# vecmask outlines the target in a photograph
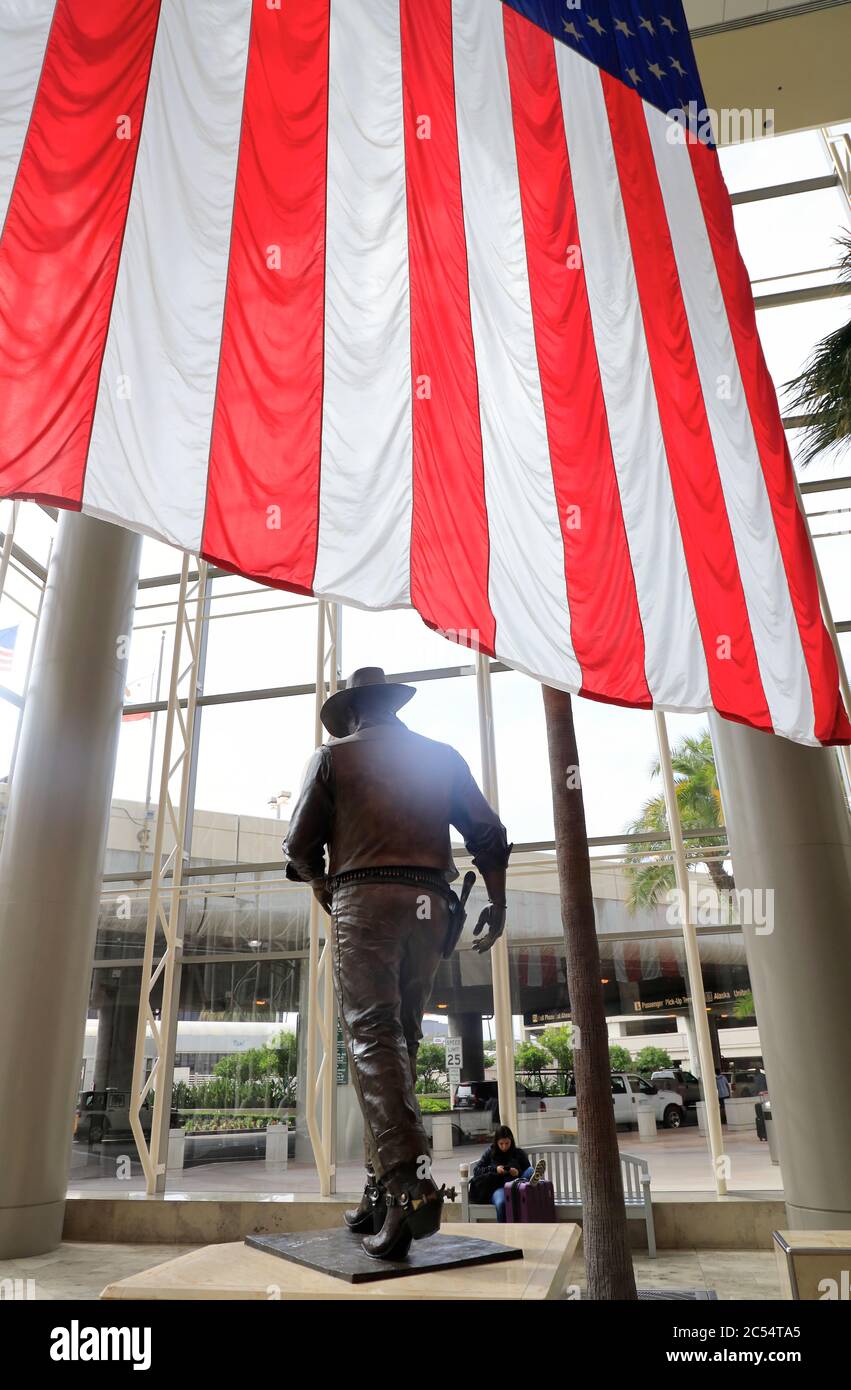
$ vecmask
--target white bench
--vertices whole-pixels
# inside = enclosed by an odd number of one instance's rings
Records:
[[[529,1145],[526,1150],[533,1166],[541,1158],[545,1159],[547,1168],[546,1177],[553,1183],[557,1216],[561,1219],[569,1220],[581,1216],[582,1206],[578,1154],[576,1145]],[[649,1257],[656,1258],[656,1240],[650,1190],[650,1176],[647,1161],[639,1157],[623,1153],[620,1156],[627,1219],[641,1219],[645,1220]],[[492,1203],[471,1203],[469,1196],[469,1177],[460,1177],[462,1222],[496,1220],[496,1210]]]

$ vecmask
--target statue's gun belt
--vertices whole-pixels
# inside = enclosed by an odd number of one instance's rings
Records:
[[[476,877],[474,871],[468,871],[464,879],[460,898],[449,886],[443,874],[438,870],[405,866],[377,866],[343,872],[330,878],[329,885],[333,894],[337,888],[353,883],[375,884],[384,882],[409,884],[414,887],[428,888],[438,892],[445,897],[450,906],[450,917],[442,952],[443,958],[448,959],[454,950],[460,937],[466,918],[466,902]]]
[[[355,883],[406,883],[416,887],[425,887],[441,893],[450,903],[457,902],[456,896],[449,886],[442,871],[429,868],[410,866],[376,866],[346,871],[329,878],[329,887],[333,893],[338,888]]]

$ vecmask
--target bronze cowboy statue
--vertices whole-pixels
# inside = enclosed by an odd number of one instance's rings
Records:
[[[439,1228],[444,1193],[431,1178],[429,1148],[415,1094],[417,1052],[422,1034],[422,1018],[441,956],[451,953],[463,923],[463,900],[475,876],[468,874],[461,900],[448,885],[458,875],[450,848],[450,824],[459,829],[491,898],[474,928],[476,951],[488,951],[504,930],[506,867],[510,852],[505,829],[477,786],[465,761],[452,747],[415,734],[397,718],[397,711],[415,695],[415,687],[388,682],[381,668],[362,668],[322,706],[321,719],[333,739],[314,752],[284,845],[287,878],[307,882],[331,920],[334,980],[355,1086],[365,1124],[367,1183],[358,1209],[344,1213],[350,1230],[366,1234],[362,1247],[371,1257],[397,1260],[406,1257],[412,1240],[433,1235]]]

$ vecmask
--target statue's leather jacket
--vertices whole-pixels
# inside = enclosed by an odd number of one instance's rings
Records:
[[[450,844],[450,824],[459,830],[476,866],[481,869],[506,865],[510,853],[505,828],[480,791],[464,759],[450,746],[422,737],[394,718],[391,722],[371,725],[345,738],[332,740],[314,752],[284,843],[288,878],[305,881],[376,866],[413,866],[441,870],[449,881],[457,877]],[[330,851],[327,869],[324,850]]]

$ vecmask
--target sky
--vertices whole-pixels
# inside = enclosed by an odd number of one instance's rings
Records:
[[[312,695],[206,708],[203,713],[196,807],[254,816],[275,814],[268,804],[280,791],[296,792],[314,740]],[[205,690],[210,693],[312,682],[315,674],[316,608],[310,601],[231,577],[216,581]],[[849,221],[840,191],[829,190],[735,208],[740,246],[758,294],[832,280],[836,235]],[[658,787],[649,776],[656,749],[653,715],[574,699],[589,835],[606,835],[623,831]],[[552,838],[552,814],[540,686],[528,677],[512,672],[493,675],[500,811],[514,842]],[[471,654],[429,631],[412,610],[373,614],[346,607],[342,624],[342,672],[363,665],[383,665],[388,672],[470,664]],[[851,297],[763,311],[757,316],[768,365],[778,388],[799,370],[816,341],[850,315]],[[814,175],[831,168],[815,131],[759,141],[722,152],[722,165],[731,192]],[[480,773],[474,678],[424,682],[402,716],[413,729],[458,746],[478,777]],[[174,589],[141,591],[128,670],[129,698],[138,702],[154,696],[161,632],[166,631],[165,693],[173,628]],[[24,687],[33,622],[18,603],[34,609],[39,591],[12,571],[0,607],[0,628],[20,625],[12,669],[0,674],[0,683],[19,693]],[[144,801],[153,721],[140,720],[122,726],[114,796]],[[822,539],[817,547],[835,619],[851,619],[851,538],[846,534]],[[44,564],[54,524],[34,503],[20,505],[16,542]],[[180,554],[148,539],[143,545],[143,575],[172,574],[180,570]],[[14,743],[17,713],[6,700],[0,700],[0,776],[7,771]],[[851,473],[851,450],[818,460],[800,476],[807,479]],[[706,715],[669,715],[671,740],[706,728]],[[808,499],[808,511],[851,505],[851,493],[834,493]],[[849,528],[842,512],[812,521],[814,533]],[[0,523],[5,530],[11,503],[1,504]],[[844,637],[845,661],[851,665],[851,637]]]

